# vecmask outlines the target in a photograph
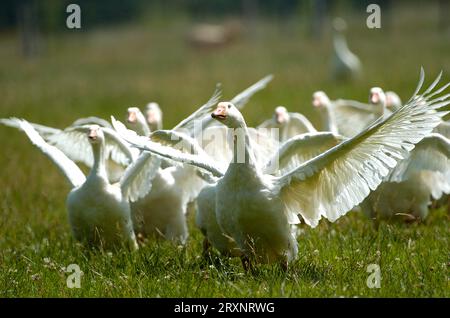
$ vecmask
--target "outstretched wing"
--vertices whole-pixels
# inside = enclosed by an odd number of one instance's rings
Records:
[[[38,133],[33,127],[32,125],[25,120],[15,119],[10,119],[17,123],[19,128],[25,132],[32,144],[38,148],[56,165],[70,183],[72,187],[76,187],[82,185],[86,179],[84,175],[77,165],[72,161],[61,151],[57,148],[45,142],[45,141]]]
[[[198,135],[199,131],[204,129],[210,126],[214,122],[210,115],[215,108],[219,100],[221,91],[220,90],[220,86],[218,86],[215,93],[211,99],[205,104],[175,127],[174,130],[178,130],[181,128],[188,130],[184,132],[187,133],[189,131],[191,135],[196,136]],[[268,75],[243,91],[234,97],[231,101],[238,109],[242,109],[253,95],[266,87],[268,83],[272,80],[273,76],[272,75]],[[195,121],[199,120],[199,127],[194,127]]]
[[[442,193],[450,193],[450,140],[439,134],[432,133],[417,144],[408,157],[400,162],[390,174],[388,180],[392,182],[401,182],[409,179],[417,174],[422,174],[422,180],[428,185],[433,197],[437,199],[441,197]]]
[[[107,121],[101,118],[93,116],[91,116],[89,117],[81,118],[74,121],[71,125],[72,126],[77,126],[90,125],[95,124],[101,126],[101,127],[112,128],[111,124]]]
[[[299,113],[289,113],[290,121],[289,120],[288,132],[294,136],[299,134],[317,132],[317,131],[313,125],[303,114]]]
[[[161,160],[156,156],[148,152],[143,152],[134,163],[128,166],[120,181],[122,192],[125,197],[132,202],[134,202],[148,194],[152,187],[152,183],[161,165]]]
[[[221,96],[222,90],[220,84],[217,84],[214,92],[210,99],[193,113],[183,120],[172,129],[175,130],[179,130],[184,129],[182,130],[192,131],[196,120],[200,120],[211,113],[218,102]]]
[[[205,170],[210,173],[214,176],[219,178],[223,176],[225,172],[224,167],[217,166],[215,163],[209,156],[202,156],[194,154],[189,153],[185,153],[176,149],[170,148],[172,147],[163,146],[159,143],[155,143],[149,140],[138,140],[129,140],[130,143],[139,149],[143,151],[147,151],[166,159],[177,161],[177,162],[189,164]]]
[[[272,76],[271,74],[266,76],[237,95],[231,100],[229,101],[236,107],[240,110],[246,105],[251,97],[257,92],[265,88],[269,82],[273,79],[273,74]]]
[[[34,123],[27,122],[41,135],[41,137],[45,139],[52,135],[56,134],[61,132],[61,130],[56,128],[46,126]],[[2,118],[4,119],[0,119],[0,123],[10,127],[21,129],[20,125],[20,121],[15,118]]]
[[[123,124],[112,117],[112,122],[113,126],[122,138],[129,143],[140,150],[150,152],[166,159],[172,160],[176,162],[190,164],[198,167],[210,173],[216,177],[222,177],[224,174],[224,168],[216,164],[213,159],[203,152],[199,154],[180,151],[174,145],[179,142],[174,137],[175,142],[173,144],[171,134],[175,134],[179,136],[184,136],[184,142],[189,143],[190,137],[179,132],[171,131],[163,131],[160,133],[152,133],[155,139],[160,142],[155,142],[146,137],[139,136],[134,132],[127,129]],[[193,145],[190,149],[198,149],[196,145]]]
[[[450,94],[436,98],[431,98],[443,90],[442,88],[431,93],[442,75],[421,95],[421,99],[416,95],[420,89],[423,82],[424,75],[422,69],[418,87],[412,98],[403,106],[386,119],[381,118],[363,132],[303,164],[281,177],[275,179],[287,211],[294,214],[300,213],[307,224],[315,227],[322,215],[333,222],[358,204],[369,194],[370,190],[375,190],[382,181],[396,165],[398,161],[404,159],[417,143],[430,133],[434,127],[438,125],[444,112],[439,113],[434,110],[450,103],[449,98]]]
[[[308,133],[295,136],[287,140],[280,146],[278,150],[271,158],[266,165],[265,170],[266,173],[275,172],[276,175],[282,175],[288,172],[315,157],[321,154],[337,145],[346,139],[344,137],[328,132],[318,132],[314,133]]]
[[[339,133],[347,137],[352,137],[363,131],[365,129],[379,117],[378,115],[374,113],[373,109],[368,108],[365,104],[358,105],[358,103],[349,101],[337,100],[339,101],[334,102],[331,110],[333,114],[333,117],[338,128]]]
[[[48,143],[58,148],[71,159],[76,162],[81,162],[85,164],[89,167],[92,167],[93,163],[93,156],[92,149],[86,136],[87,133],[90,126],[86,125],[84,126],[79,126],[69,127],[57,134],[52,135],[48,139]],[[102,128],[105,135],[105,143],[107,156],[120,165],[126,166],[134,160],[136,156],[129,148],[118,136],[112,129],[106,128]]]

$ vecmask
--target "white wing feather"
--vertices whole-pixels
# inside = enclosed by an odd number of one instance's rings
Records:
[[[152,187],[153,180],[157,173],[160,167],[160,158],[147,152],[143,152],[134,163],[128,166],[120,181],[122,192],[125,197],[132,202],[134,202],[141,198],[145,197],[150,191]]]
[[[321,154],[342,142],[346,138],[329,132],[317,132],[315,133],[308,133],[295,136],[282,143],[278,150],[268,162],[266,165],[266,171],[272,167],[278,166],[277,175],[282,175],[288,172],[309,160]]]
[[[193,131],[194,127],[195,120],[201,120],[201,129],[204,129],[208,127],[214,122],[210,115],[215,108],[219,100],[221,94],[221,90],[219,85],[218,85],[215,92],[209,101],[192,114],[177,125],[173,130],[177,130],[181,128],[188,129],[195,137],[199,132],[197,131]],[[243,91],[234,97],[230,102],[234,104],[238,109],[242,109],[248,102],[251,97],[256,93],[261,90],[265,88],[269,82],[273,79],[273,75],[268,75]]]
[[[83,163],[90,167],[93,165],[93,156],[92,149],[86,137],[86,134],[90,126],[86,125],[84,126],[79,126],[69,127],[57,134],[52,135],[48,139],[48,143],[58,148],[70,158],[74,161]],[[105,134],[105,142],[107,158],[111,157],[112,160],[121,165],[126,166],[132,162],[136,156],[125,144],[121,142],[114,131],[108,128],[102,128]]]
[[[12,119],[12,120],[16,121],[19,126],[26,134],[30,140],[32,144],[38,148],[56,165],[70,183],[72,187],[77,187],[83,184],[86,179],[83,173],[75,163],[68,158],[67,158],[65,154],[57,148],[45,142],[45,141],[38,133],[31,124],[24,120]]]

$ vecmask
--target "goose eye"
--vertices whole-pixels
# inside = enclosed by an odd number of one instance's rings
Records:
[[[228,109],[232,108],[231,107],[231,104],[228,104]]]

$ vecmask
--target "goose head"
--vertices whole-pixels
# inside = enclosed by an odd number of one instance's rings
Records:
[[[385,108],[386,102],[386,95],[383,90],[379,87],[374,87],[370,89],[369,99],[369,103],[372,105]]]
[[[142,135],[146,136],[149,135],[150,131],[149,127],[143,114],[138,107],[129,107],[127,110],[127,126],[131,129]]]
[[[281,125],[285,124],[289,122],[290,118],[289,114],[285,106],[279,106],[275,108],[274,114],[274,118],[275,122],[279,125]]]
[[[158,104],[154,102],[152,102],[147,104],[145,114],[147,123],[151,128],[151,130],[161,129],[162,116],[162,112]]]
[[[212,118],[220,122],[230,128],[241,128],[245,126],[245,122],[243,117],[239,110],[230,102],[219,102],[216,109],[211,115]]]
[[[127,121],[129,124],[136,125],[145,122],[145,119],[141,111],[136,107],[129,107],[127,110]]]
[[[89,142],[93,145],[95,145],[103,143],[105,138],[104,135],[104,134],[100,126],[98,125],[90,125],[88,129],[88,138]]]
[[[337,17],[333,19],[332,26],[334,31],[340,33],[342,33],[346,31],[347,29],[347,23],[343,18]]]
[[[324,91],[317,91],[313,93],[312,105],[318,109],[320,110],[321,109],[327,108],[331,103],[329,98]]]

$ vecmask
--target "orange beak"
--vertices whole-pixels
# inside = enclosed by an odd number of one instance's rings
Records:
[[[97,136],[97,131],[95,129],[91,129],[89,132],[88,137],[91,140],[96,140]]]
[[[321,105],[321,104],[318,98],[314,98],[312,103],[314,107],[320,107]]]
[[[136,123],[137,119],[136,113],[132,111],[130,112],[128,112],[128,116],[127,121],[129,123]]]
[[[227,115],[227,108],[225,104],[221,103],[219,103],[216,109],[211,115],[211,117],[215,119],[222,120],[226,119]]]
[[[285,121],[283,115],[281,113],[277,113],[279,114],[276,114],[276,122],[279,124],[285,123],[283,122]]]
[[[147,114],[147,121],[148,123],[152,123],[156,121],[156,117],[154,113],[150,111]]]
[[[371,103],[376,104],[378,103],[380,99],[379,98],[378,94],[374,93],[372,95],[371,93],[370,99]]]

